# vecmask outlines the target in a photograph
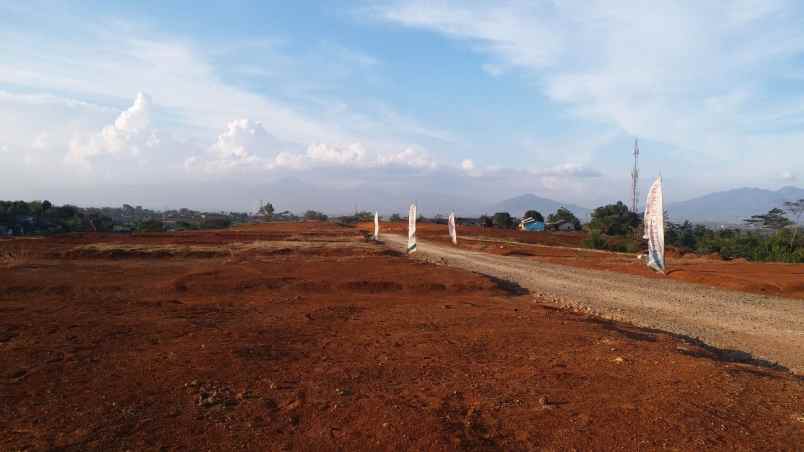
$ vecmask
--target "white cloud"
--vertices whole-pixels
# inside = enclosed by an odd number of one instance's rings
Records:
[[[345,166],[355,167],[366,166],[370,164],[368,155],[364,147],[359,143],[353,143],[346,146],[336,146],[320,143],[309,146],[307,150],[307,156],[311,162],[324,165]]]
[[[37,134],[32,143],[31,147],[36,150],[42,150],[46,149],[50,147],[50,143],[49,136],[47,132],[44,132]]]
[[[543,169],[530,170],[533,175],[544,176],[554,178],[590,178],[602,176],[602,173],[598,171],[576,163],[566,163]]]
[[[793,172],[788,170],[784,170],[780,175],[780,178],[784,181],[789,182],[793,182],[797,180],[798,179],[797,175]]]
[[[790,145],[768,148],[767,129],[778,135],[796,135],[801,125],[800,105],[804,102],[804,89],[779,89],[777,80],[797,66],[804,52],[801,3],[792,0],[709,3],[693,1],[660,2],[594,1],[475,2],[456,0],[433,2],[419,0],[384,3],[372,9],[376,16],[386,21],[437,32],[466,42],[489,58],[483,69],[493,75],[499,67],[518,67],[530,73],[548,98],[581,119],[672,146],[691,157],[711,159],[712,164],[739,160],[743,168],[770,168],[774,159],[767,159],[769,153],[804,166],[803,139],[787,140]]]
[[[288,152],[281,152],[275,156],[272,167],[277,168],[284,168],[298,170],[304,169],[307,165],[305,157],[306,155]]]
[[[17,93],[0,90],[0,103],[14,103],[31,105],[36,106],[46,106],[50,107],[57,105],[65,108],[76,109],[87,109],[104,112],[112,111],[103,106],[67,97],[44,93]]]
[[[257,157],[255,153],[262,147],[266,145],[270,138],[263,126],[260,122],[247,119],[239,119],[230,122],[227,126],[226,131],[219,135],[216,142],[212,147],[212,152],[220,159],[237,161],[240,160],[251,160]]]
[[[502,76],[505,72],[505,68],[500,65],[496,64],[486,63],[481,66],[484,71],[488,74],[493,77],[498,77]]]
[[[410,147],[398,153],[394,153],[380,156],[378,160],[379,166],[395,166],[408,167],[418,169],[432,169],[437,166],[436,162],[425,152]]]
[[[114,123],[105,127],[99,132],[88,137],[75,137],[69,144],[69,150],[65,158],[67,162],[80,164],[91,168],[91,161],[103,155],[119,155],[124,154],[136,157],[142,152],[159,145],[159,138],[155,130],[150,127],[152,111],[152,105],[150,97],[143,93],[138,93],[133,105],[126,110],[120,113]]]
[[[219,134],[214,144],[212,144],[204,155],[194,155],[186,159],[184,165],[187,170],[200,169],[209,173],[224,173],[236,170],[243,170],[266,169],[271,165],[268,156],[279,151],[281,144],[278,140],[268,133],[261,122],[245,118],[230,121],[227,125],[225,130]]]
[[[279,168],[299,169],[332,167],[362,169],[372,169],[394,167],[424,170],[436,168],[437,164],[429,154],[421,150],[410,147],[398,152],[384,153],[369,151],[360,143],[352,143],[344,146],[321,143],[309,145],[305,154],[284,152],[277,155],[274,159],[273,166]]]

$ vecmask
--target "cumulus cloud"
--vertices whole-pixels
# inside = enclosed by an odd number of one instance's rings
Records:
[[[797,180],[798,179],[796,174],[791,171],[787,170],[785,170],[780,174],[780,178],[784,181],[789,182],[793,182]]]
[[[227,172],[239,169],[264,169],[269,167],[270,159],[266,156],[277,152],[280,145],[277,139],[268,133],[261,122],[245,118],[230,121],[223,132],[219,134],[214,144],[211,145],[205,155],[194,155],[185,160],[185,168],[189,170],[200,169],[206,172],[213,173]]]
[[[275,156],[272,167],[279,168],[284,168],[298,170],[304,169],[307,165],[305,155],[296,153],[286,152],[281,152]]]
[[[188,171],[200,170],[210,173],[222,173],[238,170],[304,170],[316,168],[370,169],[399,167],[423,170],[435,168],[437,164],[428,153],[413,147],[408,147],[398,152],[378,152],[367,148],[364,144],[357,142],[346,144],[315,143],[308,145],[304,151],[292,150],[301,146],[293,144],[281,142],[265,129],[261,122],[248,119],[239,119],[230,122],[206,153],[195,154],[185,160],[184,165]]]
[[[307,150],[307,157],[313,164],[326,165],[355,167],[368,166],[372,163],[364,147],[359,143],[353,143],[346,146],[337,146],[320,143],[309,146]]]
[[[144,93],[138,93],[132,106],[120,113],[113,123],[105,127],[99,132],[88,137],[75,137],[69,144],[69,150],[65,158],[67,162],[91,166],[92,160],[105,155],[128,155],[136,157],[144,151],[157,146],[160,141],[156,131],[150,127],[152,112],[152,103],[150,97]]]
[[[216,143],[212,146],[212,150],[215,155],[222,159],[237,160],[251,160],[255,158],[255,153],[260,147],[265,145],[270,138],[268,133],[260,122],[247,119],[239,119],[230,122],[224,132],[218,136]]]

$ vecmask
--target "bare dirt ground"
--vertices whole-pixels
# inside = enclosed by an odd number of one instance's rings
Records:
[[[800,301],[714,289],[670,280],[650,280],[637,276],[555,265],[516,256],[500,256],[464,250],[448,245],[419,241],[417,257],[424,257],[434,261],[512,281],[528,289],[544,301],[550,301],[566,307],[583,309],[609,319],[625,321],[642,326],[660,329],[702,340],[707,344],[734,350],[735,357],[746,352],[760,359],[789,368],[797,373],[804,373],[804,304]],[[387,234],[383,239],[399,250],[405,250],[407,237]]]
[[[656,274],[635,258],[635,254],[617,253],[579,248],[585,236],[583,232],[528,232],[459,226],[459,248],[507,256],[518,256],[555,264],[629,274],[658,279],[668,279],[694,283],[731,290],[799,299],[804,300],[804,264],[796,264],[748,262],[742,259],[723,261],[719,257],[699,256],[691,253],[682,256],[670,249],[667,256],[668,275]],[[417,234],[420,238],[444,244],[449,244],[446,225],[422,223],[417,226]],[[407,234],[407,225],[403,223],[382,223],[381,231],[403,234]],[[361,230],[372,231],[373,224],[360,224]]]
[[[797,450],[804,441],[804,381],[781,370],[727,360],[729,356],[659,331],[641,329],[535,303],[521,288],[479,274],[411,259],[363,239],[359,230],[309,223],[260,225],[239,230],[134,236],[78,235],[0,242],[0,437],[0,450],[573,450]]]

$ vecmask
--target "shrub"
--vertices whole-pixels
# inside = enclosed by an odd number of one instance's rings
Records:
[[[606,239],[604,238],[599,230],[592,230],[587,238],[583,241],[583,245],[588,248],[597,249],[607,249],[608,244]]]
[[[137,228],[139,232],[162,232],[164,228],[162,221],[152,219],[148,220],[139,223]]]
[[[500,228],[508,229],[512,228],[514,224],[514,220],[508,212],[496,212],[493,217],[493,223],[495,227]]]
[[[309,220],[326,221],[329,217],[321,212],[320,212],[312,210],[309,210],[304,213],[304,218],[305,220]]]

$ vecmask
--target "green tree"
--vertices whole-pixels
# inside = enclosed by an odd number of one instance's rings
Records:
[[[540,222],[544,222],[544,218],[542,214],[539,212],[535,210],[529,210],[524,213],[524,218],[532,218],[536,221]]]
[[[259,213],[263,215],[268,220],[272,219],[274,212],[274,206],[269,202],[268,201],[265,205],[261,206],[260,211]]]
[[[401,222],[402,220],[402,219],[399,213],[395,213],[390,216],[390,221],[393,222]]]
[[[312,210],[309,210],[304,213],[304,219],[307,220],[326,221],[329,217],[321,212],[320,212]]]
[[[494,223],[492,217],[489,216],[484,214],[480,216],[479,221],[481,227],[492,227]]]
[[[509,229],[513,227],[514,221],[509,212],[496,212],[493,217],[493,223],[495,227]]]
[[[801,217],[804,212],[804,198],[794,201],[788,201],[784,202],[784,208],[790,213],[794,220],[793,221],[794,225],[793,234],[791,240],[791,249],[793,248],[800,228],[801,228],[800,223]]]
[[[594,210],[591,215],[592,219],[589,226],[594,230],[598,230],[607,235],[626,235],[632,232],[641,222],[639,214],[630,211],[627,206],[620,201],[615,204],[611,204],[599,207]]]
[[[785,210],[778,208],[774,208],[762,215],[753,215],[749,218],[744,220],[746,224],[757,227],[775,230],[779,230],[792,224],[793,222],[788,219],[785,215]]]
[[[695,232],[695,228],[689,221],[685,221],[680,228],[679,245],[690,250],[696,249],[697,245],[697,238]]]
[[[561,207],[553,214],[548,215],[548,223],[558,223],[564,221],[571,223],[576,231],[581,230],[581,223],[579,219],[569,210],[563,207]]]
[[[104,215],[97,209],[91,209],[84,216],[84,218],[87,222],[90,230],[97,232],[109,232],[113,230],[114,224],[113,219],[108,216]]]

